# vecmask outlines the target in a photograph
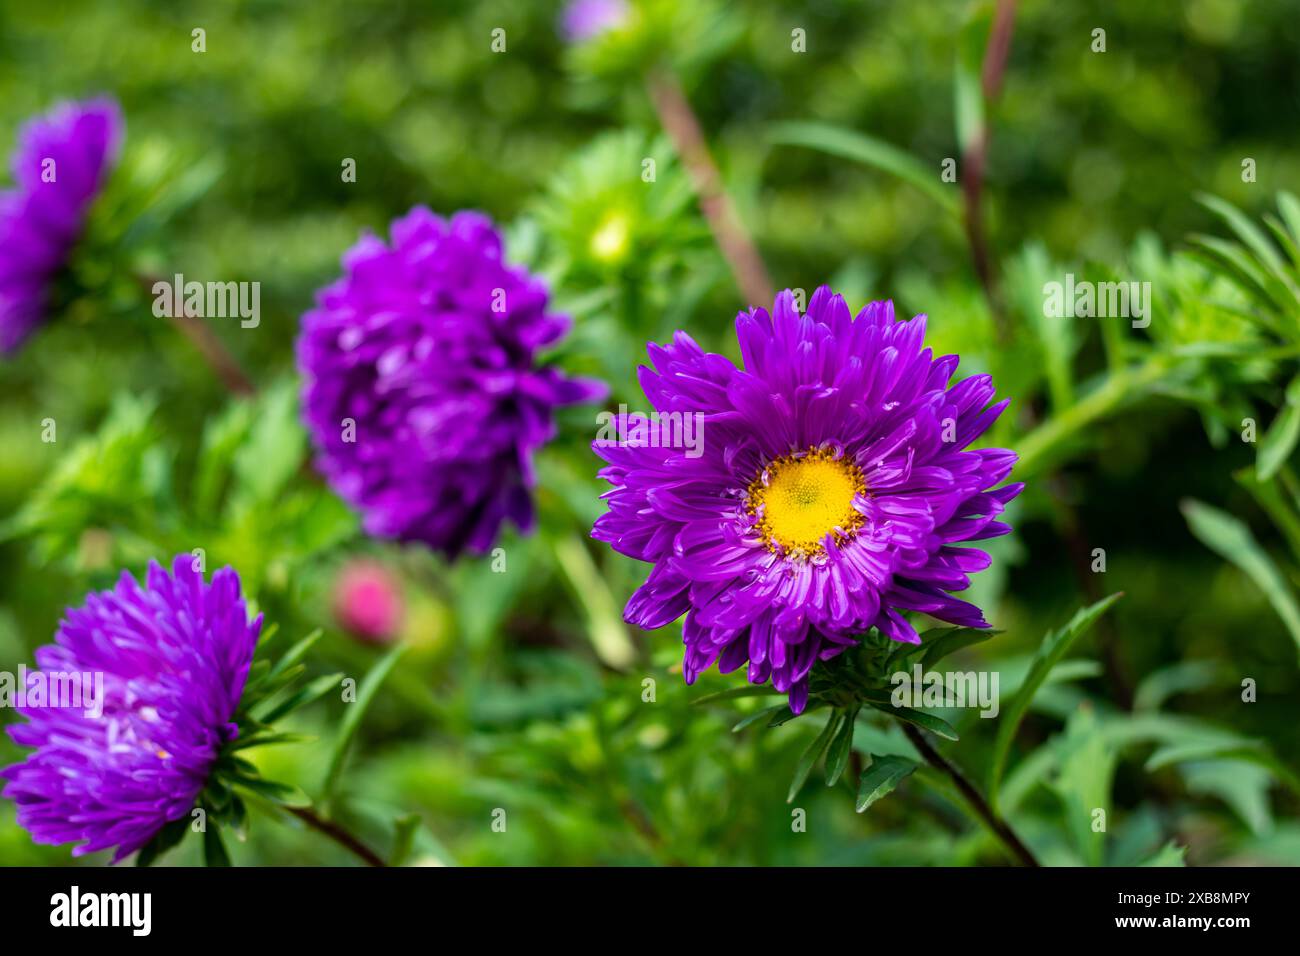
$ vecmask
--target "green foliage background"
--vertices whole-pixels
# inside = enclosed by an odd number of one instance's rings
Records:
[[[991,136],[983,204],[1010,333],[1001,341],[970,260],[957,188],[939,181],[944,158],[959,158],[990,5],[822,0],[805,4],[646,2],[643,32],[568,51],[556,35],[557,4],[495,1],[419,3],[0,3],[0,153],[9,154],[18,125],[60,99],[111,92],[127,114],[127,151],[95,226],[106,244],[83,251],[67,310],[0,368],[0,669],[14,670],[52,636],[63,609],[128,569],[202,546],[211,566],[232,563],[284,641],[325,629],[309,660],[312,673],[362,676],[383,654],[342,634],[329,612],[335,573],[352,556],[383,560],[404,582],[408,651],[371,703],[328,811],[384,852],[413,833],[408,861],[439,864],[981,864],[1008,858],[936,776],[921,771],[857,816],[849,782],[827,789],[816,772],[787,805],[791,773],[821,725],[813,716],[771,730],[730,728],[763,702],[742,698],[693,706],[704,693],[735,687],[740,675],[681,683],[679,631],[629,632],[619,610],[645,570],[585,538],[600,508],[592,408],[565,410],[559,439],[540,456],[540,532],[505,538],[506,574],[483,558],[449,566],[423,551],[364,539],[350,513],[312,478],[296,409],[292,346],[299,318],[351,242],[421,202],[442,213],[473,206],[508,224],[510,256],[545,272],[575,328],[552,358],[573,373],[600,375],[634,409],[645,342],[684,328],[707,347],[738,359],[730,322],[745,304],[711,238],[641,80],[648,61],[671,64],[696,109],[726,183],[779,288],[833,284],[853,305],[888,296],[904,314],[928,313],[935,352],[960,351],[963,375],[988,370],[1013,403],[993,441],[1023,451],[1025,492],[973,593],[1001,634],[950,659],[955,667],[1000,671],[1005,709],[1045,634],[1106,593],[1125,595],[1055,666],[1014,735],[1000,809],[1045,863],[1300,863],[1298,697],[1300,526],[1294,460],[1300,320],[1299,208],[1286,192],[1300,190],[1300,6],[1288,0],[1194,0],[1181,4],[1022,2],[1001,95],[983,108]],[[255,402],[232,400],[187,340],[150,312],[131,272],[262,283],[261,326],[214,325],[260,390]],[[1152,282],[1156,303],[1151,327],[1042,316],[1042,285],[1066,275]],[[317,741],[254,751],[261,770],[318,798],[347,705],[328,697],[290,722]],[[236,864],[350,862],[340,849],[263,808],[230,852]],[[938,746],[984,786],[1000,723],[950,711],[962,740]],[[0,863],[67,864],[68,848],[35,847],[0,802]],[[916,756],[892,721],[858,715],[856,745],[864,754]],[[1242,419],[1257,420],[1261,442],[1242,442]],[[206,29],[207,53],[190,52],[193,28]],[[656,183],[640,181],[645,156],[657,158]],[[791,807],[807,811],[807,832],[792,832]],[[1092,548],[1106,549],[1105,574],[1090,571]],[[199,862],[193,842],[164,861]],[[356,159],[357,182],[340,181],[343,158]],[[793,28],[806,30],[807,53],[791,52]],[[489,49],[495,27],[507,30],[506,53]],[[1091,831],[1093,809],[1107,810],[1107,832]],[[1107,52],[1090,51],[1096,27],[1107,30]],[[1243,182],[1242,158],[1256,160],[1257,181]],[[57,442],[40,440],[44,419],[56,420]],[[506,833],[491,829],[494,808],[507,810]],[[1244,215],[1197,200],[1219,195]],[[0,764],[21,755],[4,737]]]

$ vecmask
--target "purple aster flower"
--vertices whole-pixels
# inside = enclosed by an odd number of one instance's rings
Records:
[[[117,156],[124,128],[119,109],[111,100],[101,99],[80,103],[64,103],[45,116],[30,121],[22,128],[11,168],[17,188],[0,192],[0,353],[12,353],[43,320],[50,284],[65,264],[84,227],[88,209],[100,191]]]
[[[1004,449],[967,450],[1004,409],[987,374],[949,385],[959,356],[934,357],[924,345],[925,316],[895,322],[892,302],[873,302],[852,317],[843,298],[822,286],[801,317],[788,290],[778,296],[771,316],[761,307],[739,315],[735,323],[745,368],[739,370],[724,356],[704,352],[687,334],[678,331],[669,346],[649,345],[654,370],[642,366],[640,379],[649,403],[659,415],[700,415],[702,441],[685,450],[646,440],[595,443],[595,451],[609,464],[599,473],[614,486],[592,535],[620,552],[655,566],[625,607],[625,620],[649,630],[665,626],[684,614],[684,673],[688,684],[716,661],[724,673],[748,663],[748,679],[788,693],[792,711],[804,709],[812,666],[841,652],[872,626],[895,641],[917,643],[919,636],[902,612],[918,611],[960,626],[988,627],[979,608],[948,594],[969,587],[968,575],[990,565],[987,553],[955,544],[1005,534],[1010,528],[996,518],[1023,485],[995,486],[1007,478],[1017,456]]]
[[[115,847],[114,863],[144,846],[164,825],[190,812],[223,745],[237,737],[236,713],[262,623],[261,615],[249,622],[237,572],[227,567],[215,572],[209,585],[194,568],[191,554],[176,556],[171,574],[151,562],[145,590],[125,571],[114,590],[89,594],[84,607],[68,610],[52,644],[38,649],[35,658],[44,675],[93,675],[102,682],[101,714],[83,706],[27,705],[19,709],[28,722],[7,728],[16,744],[37,749],[23,762],[3,769],[4,796],[17,802],[18,821],[39,844],[84,841],[72,851],[75,856]]]
[[[565,40],[571,43],[581,42],[622,25],[628,17],[629,8],[625,0],[574,0],[565,7],[560,19],[560,30]]]
[[[598,399],[606,392],[600,383],[566,378],[556,369],[536,366],[536,351],[562,338],[569,320],[547,310],[548,292],[539,279],[504,262],[501,236],[486,215],[459,211],[448,222],[419,206],[391,225],[391,245],[368,234],[343,256],[344,277],[317,294],[317,307],[304,315],[296,352],[306,382],[303,393],[304,417],[317,450],[317,465],[335,491],[361,511],[369,534],[421,542],[454,558],[465,548],[480,554],[490,547],[507,517],[524,531],[532,527],[533,452],[555,435],[553,412],[558,406]]]

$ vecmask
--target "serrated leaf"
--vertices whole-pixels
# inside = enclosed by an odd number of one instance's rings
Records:
[[[904,757],[893,755],[881,756],[871,755],[867,758],[868,764],[860,778],[855,807],[857,813],[862,813],[874,803],[894,790],[900,782],[917,769],[918,764]]]

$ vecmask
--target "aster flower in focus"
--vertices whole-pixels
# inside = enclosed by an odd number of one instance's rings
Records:
[[[304,379],[304,417],[316,448],[317,466],[337,493],[362,512],[368,533],[426,544],[450,557],[490,549],[505,519],[528,531],[534,521],[532,454],[555,435],[554,410],[560,406],[598,399],[606,392],[600,383],[569,378],[536,362],[536,352],[563,337],[569,320],[548,310],[548,291],[538,278],[505,262],[501,237],[486,215],[459,211],[447,221],[420,206],[392,224],[391,243],[367,235],[343,257],[345,276],[319,293],[316,307],[304,316],[296,352]]]
[[[654,567],[626,605],[625,619],[647,630],[662,627],[684,615],[684,675],[689,684],[716,662],[723,673],[746,665],[750,683],[771,682],[798,714],[806,706],[813,665],[841,654],[871,628],[897,643],[920,641],[905,612],[920,612],[963,627],[988,628],[980,609],[949,594],[969,587],[969,575],[990,565],[987,553],[957,544],[995,537],[1011,529],[997,518],[1023,485],[1004,485],[1016,456],[1006,449],[968,449],[995,421],[1008,402],[994,403],[990,376],[980,374],[949,385],[959,361],[955,354],[936,358],[924,346],[925,316],[896,322],[891,302],[872,302],[853,317],[843,298],[822,286],[801,316],[788,289],[778,296],[772,313],[756,307],[736,319],[743,369],[721,355],[706,353],[682,331],[667,346],[649,345],[653,369],[642,367],[640,378],[649,404],[657,414],[699,415],[701,443],[688,450],[645,441],[596,442],[595,450],[608,464],[599,474],[613,485],[592,536]]]
[[[581,42],[618,27],[626,21],[629,14],[629,8],[626,0],[573,0],[565,7],[560,19],[560,30],[565,40],[571,43]]]
[[[90,207],[102,188],[117,157],[123,134],[123,122],[118,106],[109,99],[63,104],[48,114],[30,121],[20,132],[12,164],[15,188],[0,192],[0,352],[13,353],[45,318],[51,283],[67,263],[71,252],[81,236]]]
[[[19,708],[27,722],[7,728],[16,744],[36,749],[24,762],[0,770],[6,784],[2,794],[17,803],[18,821],[39,844],[78,843],[73,856],[114,848],[114,863],[145,846],[169,823],[185,819],[205,786],[223,748],[240,734],[235,721],[262,623],[261,614],[250,622],[236,571],[222,567],[207,584],[188,553],[176,556],[171,573],[151,562],[143,588],[125,571],[114,589],[89,595],[82,607],[68,611],[57,632],[54,644],[36,650],[36,662],[46,674],[102,674],[101,714],[83,708],[46,705]]]

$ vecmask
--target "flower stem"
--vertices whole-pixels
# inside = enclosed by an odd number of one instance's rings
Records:
[[[1158,356],[1133,369],[1116,372],[1110,375],[1100,387],[1062,412],[1056,414],[1024,436],[1015,446],[1019,457],[1015,472],[1019,478],[1036,473],[1054,456],[1059,447],[1096,422],[1108,416],[1125,403],[1144,392],[1170,371],[1168,363]]]
[[[256,394],[256,388],[233,356],[206,322],[202,318],[190,315],[182,303],[174,303],[174,307],[167,317],[174,327],[192,343],[231,394],[241,397],[248,397]],[[149,276],[138,276],[138,282],[144,290],[151,291],[157,279]]]
[[[720,173],[710,154],[699,122],[676,77],[667,68],[659,68],[648,77],[647,85],[651,100],[690,177],[702,212],[742,294],[752,306],[770,307],[774,297],[773,285],[756,246],[741,222],[731,198],[724,189]]]
[[[290,813],[305,822],[308,826],[333,840],[372,867],[386,867],[385,861],[344,828],[335,822],[321,817],[311,808],[301,807],[283,807]]]
[[[986,110],[999,94],[1011,43],[1015,14],[1016,0],[999,0],[994,20],[987,43],[981,77],[981,93],[984,103],[979,126],[970,141],[964,144],[962,166],[963,221],[974,268],[989,307],[998,341],[1003,344],[1010,339],[1010,330],[982,210],[984,176],[991,136]]]
[[[902,723],[905,733],[924,760],[951,780],[974,811],[1022,865],[1029,867],[1041,866],[1032,853],[1018,837],[1006,822],[994,812],[983,796],[956,766],[941,755],[930,745],[921,731],[912,724]]]

